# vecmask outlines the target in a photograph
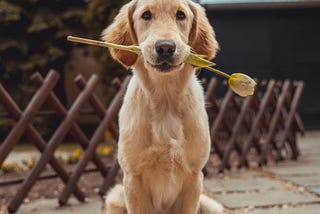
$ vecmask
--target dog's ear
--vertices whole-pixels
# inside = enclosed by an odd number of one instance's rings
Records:
[[[189,44],[194,52],[198,54],[205,55],[210,59],[214,58],[219,48],[218,42],[217,42],[215,37],[215,33],[212,27],[209,22],[204,9],[203,7],[197,4],[190,1],[189,6],[194,15],[194,18],[191,31],[189,37]]]
[[[130,45],[137,45],[137,40],[136,35],[133,27],[133,23],[132,16],[135,9],[135,1],[131,1],[131,2],[123,6],[120,10],[118,14],[115,18],[112,24],[105,29],[102,33],[102,40],[106,42],[114,43],[116,44],[129,46]],[[137,56],[136,54],[127,51],[123,51],[116,49],[110,48],[110,52],[113,58],[119,62],[125,67],[128,68],[132,66],[136,62]]]

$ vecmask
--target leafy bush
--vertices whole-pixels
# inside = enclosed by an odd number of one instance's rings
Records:
[[[45,75],[51,68],[55,69],[61,73],[61,77],[55,90],[60,99],[64,102],[65,97],[64,86],[64,66],[69,57],[70,52],[73,47],[79,45],[65,41],[67,35],[74,35],[97,39],[100,35],[102,30],[111,22],[121,6],[129,0],[111,0],[107,1],[103,0],[67,0],[69,1],[57,0],[48,1],[40,0],[1,0],[0,6],[0,82],[13,97],[22,110],[25,108],[36,88],[29,82],[29,77],[35,72],[39,72]],[[108,103],[115,92],[110,83],[113,78],[117,76],[123,76],[128,73],[118,64],[112,60],[106,49],[95,47],[89,47],[93,48],[96,58],[101,65],[99,73],[101,77],[105,102]],[[12,122],[8,122],[0,118],[0,133],[3,129],[8,130],[12,128]],[[50,133],[46,129],[45,133]]]

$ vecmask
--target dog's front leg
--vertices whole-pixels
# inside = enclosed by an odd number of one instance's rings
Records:
[[[124,179],[124,186],[125,190],[126,202],[128,214],[149,214],[153,213],[152,210],[152,206],[151,201],[142,185],[142,180],[140,176],[125,176]]]
[[[190,175],[184,183],[183,189],[182,200],[182,212],[180,213],[187,214],[195,214],[198,212],[199,206],[199,201],[200,195],[202,191],[202,181],[203,177],[201,173],[197,173]]]

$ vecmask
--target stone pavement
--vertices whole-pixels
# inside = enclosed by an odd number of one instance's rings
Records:
[[[97,197],[92,197],[85,203],[78,202],[75,198],[71,198],[69,201],[67,206],[61,207],[58,204],[58,203],[57,199],[41,199],[34,201],[30,203],[24,204],[20,207],[17,213],[18,214],[98,214],[102,213],[102,201],[100,197],[96,196]]]
[[[251,214],[293,214],[297,213],[312,214],[320,214],[320,131],[309,131],[303,138],[299,139],[299,145],[302,154],[298,161],[287,161],[265,167],[261,169],[253,169],[231,172],[223,175],[218,178],[205,179],[205,186],[213,197],[227,207],[231,213],[240,214],[246,213]]]
[[[209,195],[213,197],[224,205],[228,209],[228,213],[237,214],[242,214],[246,213],[251,214],[320,214],[320,131],[310,131],[302,138],[298,140],[301,151],[301,156],[297,162],[291,161],[287,161],[271,165],[261,169],[252,169],[230,172],[220,176],[215,176],[206,179],[204,185]],[[101,213],[102,203],[100,197],[90,198],[89,202],[85,203],[78,203],[73,199],[70,206],[60,208],[57,204],[57,199],[43,199],[27,204],[23,204],[17,213],[20,214],[38,214],[42,213],[55,214],[65,214],[69,213],[78,214],[90,214]]]

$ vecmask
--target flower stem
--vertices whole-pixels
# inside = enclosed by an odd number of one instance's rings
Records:
[[[99,46],[103,47],[114,48],[131,52],[138,54],[142,53],[141,52],[140,48],[137,46],[133,46],[135,45],[129,46],[119,45],[111,43],[94,40],[88,39],[72,36],[68,36],[67,39],[69,41],[81,43],[91,45]],[[195,66],[201,67],[216,73],[223,76],[228,79],[231,77],[231,76],[221,71],[214,68],[208,66],[208,64],[207,63],[207,67],[205,66],[200,66],[197,64],[195,64],[195,62],[199,62],[203,64],[204,62],[208,63],[211,65],[215,65],[214,63],[210,62],[207,61],[202,58],[204,56],[193,54],[193,57],[196,57],[196,60],[189,56],[189,58],[190,64],[197,65]]]
[[[210,67],[203,67],[206,69],[216,73],[228,79],[231,77],[230,75],[223,72],[217,69]]]
[[[67,39],[69,41],[81,43],[90,45],[106,47],[110,48],[114,48],[118,49],[132,52],[138,54],[139,52],[138,48],[137,48],[133,46],[127,46],[119,45],[111,43],[94,40],[77,37],[72,36],[68,36]]]

